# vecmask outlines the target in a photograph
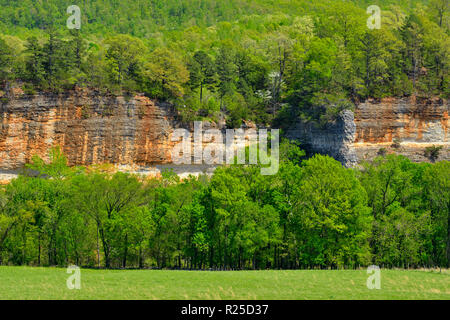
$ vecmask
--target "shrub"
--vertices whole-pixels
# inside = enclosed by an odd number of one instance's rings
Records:
[[[429,159],[433,162],[437,160],[439,156],[440,152],[443,147],[444,146],[437,146],[433,145],[425,148],[424,156]]]
[[[386,148],[380,148],[377,153],[377,155],[381,156],[385,156],[387,152]]]
[[[399,149],[401,146],[401,141],[397,138],[396,137],[393,141],[393,142],[391,146],[392,148]]]

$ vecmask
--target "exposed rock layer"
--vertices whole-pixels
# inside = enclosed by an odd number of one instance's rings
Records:
[[[173,130],[179,126],[169,105],[158,103],[143,96],[138,96],[126,98],[100,94],[99,92],[78,90],[59,94],[42,93],[34,95],[25,95],[19,91],[2,97],[0,108],[0,180],[11,179],[13,173],[20,169],[36,154],[46,159],[50,147],[59,145],[68,159],[70,165],[87,165],[103,163],[113,163],[119,167],[138,172],[150,173],[171,163],[171,152],[176,142],[171,141]],[[313,151],[331,155],[347,166],[353,166],[360,160],[374,158],[382,147],[387,153],[394,152],[406,155],[415,161],[428,161],[424,156],[425,147],[432,145],[443,145],[438,160],[449,160],[448,121],[449,103],[440,99],[427,99],[406,98],[402,99],[384,99],[380,101],[369,100],[359,105],[354,112],[346,111],[342,113],[336,122],[322,129],[310,123],[299,123],[287,134],[292,138],[298,139],[310,146]],[[186,171],[204,172],[205,168],[193,166]],[[400,142],[400,146],[392,147],[395,138]]]
[[[321,128],[315,124],[300,122],[296,124],[292,130],[287,133],[289,137],[301,140],[314,152],[329,154],[347,166],[352,166],[363,160],[370,160],[379,154],[393,153],[402,154],[414,161],[431,161],[425,155],[425,148],[432,146],[443,146],[436,161],[450,159],[450,155],[448,135],[449,121],[449,102],[438,98],[430,99],[419,99],[415,97],[408,98],[387,98],[379,101],[369,100],[357,106],[354,113],[345,110],[335,122]]]
[[[298,122],[293,128],[287,132],[287,137],[290,139],[298,140],[303,143],[303,147],[307,148],[309,151],[324,154],[328,154],[348,167],[354,166],[357,162],[357,159],[355,151],[352,145],[355,139],[356,129],[353,112],[346,110],[340,114],[338,118],[334,123],[330,123],[322,127],[313,122]]]
[[[119,165],[147,165],[171,163],[170,154],[173,144],[170,140],[170,134],[176,124],[170,106],[166,104],[159,104],[143,96],[126,98],[104,95],[91,91],[77,91],[60,94],[16,95],[8,98],[9,102],[0,105],[0,170],[13,170],[21,168],[25,163],[29,162],[34,154],[46,158],[51,147],[59,145],[67,157],[70,165],[88,165],[102,163],[113,163]]]
[[[425,148],[433,145],[442,147],[437,160],[450,160],[449,138],[448,134],[449,124],[449,102],[438,98],[430,99],[421,99],[414,97],[400,99],[388,98],[378,101],[370,100],[358,106],[355,111],[356,134],[355,141],[353,145],[359,161],[374,158],[381,148],[385,148],[387,152],[393,152],[405,155],[414,161],[430,161],[424,154]]]

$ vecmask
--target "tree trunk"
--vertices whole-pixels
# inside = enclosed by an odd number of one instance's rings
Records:
[[[125,238],[125,244],[123,256],[123,262],[122,264],[123,268],[126,268],[127,259],[128,249],[128,236],[126,233]]]
[[[105,268],[110,268],[110,264],[109,249],[107,242],[104,235],[104,231],[101,227],[99,230],[104,252],[105,260]]]
[[[38,236],[38,266],[42,265],[41,264],[41,234],[39,231]]]
[[[447,268],[449,268],[450,266],[450,214],[448,214],[448,218],[447,235]]]
[[[138,260],[139,269],[142,269],[143,267],[142,251],[142,247],[143,246],[139,245],[139,262]]]
[[[97,224],[97,264],[99,269],[100,267],[100,255],[99,240],[99,228]]]

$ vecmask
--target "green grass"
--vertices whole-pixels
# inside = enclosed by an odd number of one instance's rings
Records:
[[[434,271],[406,270],[381,270],[381,290],[369,290],[366,286],[367,274],[365,270],[318,270],[262,271],[236,271],[224,272],[137,270],[81,270],[81,290],[69,290],[66,285],[66,280],[70,275],[66,273],[66,269],[56,268],[0,267],[0,299],[450,299],[450,274],[448,270],[441,273]]]

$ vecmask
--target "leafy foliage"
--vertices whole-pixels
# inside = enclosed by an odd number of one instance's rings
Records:
[[[448,266],[450,249],[449,218],[450,167],[447,161],[430,164],[416,164],[401,156],[387,155],[365,164],[361,170],[347,169],[330,157],[318,155],[303,161],[305,153],[295,144],[281,143],[282,160],[279,172],[272,176],[262,176],[257,165],[237,165],[217,168],[212,177],[200,176],[181,180],[172,172],[164,172],[161,178],[146,178],[126,173],[110,173],[99,168],[69,168],[63,155],[57,150],[53,151],[48,163],[36,157],[30,167],[38,175],[27,172],[0,190],[0,256],[4,264],[29,265],[66,265],[72,263],[85,266],[130,267],[247,269],[329,267],[334,268],[363,266],[373,263],[386,266]]]
[[[206,117],[216,121],[225,116],[230,126],[240,127],[243,120],[251,120],[264,125],[272,123],[283,128],[299,116],[323,123],[332,121],[340,111],[370,97],[376,98],[411,95],[448,97],[450,67],[449,10],[447,1],[435,0],[425,5],[420,1],[383,1],[377,4],[382,8],[382,28],[371,30],[366,27],[368,1],[315,1],[297,0],[286,3],[235,0],[229,1],[195,0],[184,1],[130,0],[123,3],[110,0],[97,0],[82,4],[82,30],[68,30],[65,26],[68,1],[6,1],[1,1],[0,81],[21,85],[28,94],[40,90],[62,91],[78,86],[101,88],[115,93],[142,92],[151,97],[168,100],[175,104],[185,121]]]

